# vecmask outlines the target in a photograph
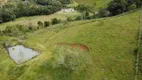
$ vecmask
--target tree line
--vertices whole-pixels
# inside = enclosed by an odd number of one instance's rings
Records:
[[[120,14],[134,9],[139,8],[142,4],[142,0],[115,0],[111,1],[108,5],[108,6],[106,10],[107,10],[111,13],[109,14],[112,15],[112,16]]]
[[[123,13],[129,11],[139,8],[142,6],[142,0],[113,0],[109,2],[107,7],[105,8],[100,8],[97,13],[96,11],[92,17],[88,17],[88,19],[93,18],[98,18],[112,16],[118,15]],[[85,4],[81,4],[79,5],[78,5],[75,9],[84,14],[84,13],[88,13],[89,12],[91,8],[90,9],[89,5]]]
[[[54,13],[58,11],[66,4],[70,3],[72,1],[68,0],[29,0],[27,3],[25,0],[21,0],[21,1],[14,2],[13,0],[13,2],[9,2],[4,5],[0,6],[0,23],[11,21],[16,19],[17,18],[27,16],[43,15],[46,15]]]
[[[41,22],[43,21],[38,21],[37,24],[39,26],[33,26],[32,24],[26,25],[19,25],[5,26],[7,27],[3,30],[0,30],[0,36],[5,36],[18,37],[26,34],[27,33],[35,31],[40,29],[43,28],[50,27],[48,26],[53,25],[61,23],[61,20],[56,18],[52,18],[51,21],[47,21]]]

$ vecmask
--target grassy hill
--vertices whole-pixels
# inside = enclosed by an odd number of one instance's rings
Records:
[[[37,57],[32,60],[20,65],[16,65],[9,57],[4,50],[0,48],[0,74],[1,80],[16,80],[14,79],[21,80],[54,80],[134,80],[135,70],[135,59],[134,50],[137,46],[137,37],[139,22],[139,20],[140,14],[138,9],[137,11],[131,12],[121,15],[113,17],[107,18],[103,18],[94,20],[78,21],[72,22],[65,24],[61,24],[55,25],[45,29],[42,29],[38,31],[28,34],[28,39],[23,41],[22,40],[22,44],[28,47],[33,48],[36,50],[40,51],[41,55]],[[75,71],[71,74],[65,74],[69,72],[67,72],[63,70],[57,69],[59,70],[52,69],[48,69],[49,65],[46,65],[47,64],[43,62],[48,62],[53,55],[53,47],[54,47],[59,43],[81,44],[82,44],[86,45],[89,49],[88,55],[90,55],[92,60],[92,65],[89,65],[86,71],[78,72],[80,71]],[[41,65],[45,65],[44,67],[48,67],[44,69]],[[7,39],[2,37],[0,40],[3,39]],[[9,38],[10,41],[12,39],[10,38]]]

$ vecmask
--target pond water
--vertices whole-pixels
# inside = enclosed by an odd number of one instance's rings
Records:
[[[38,52],[33,50],[29,48],[27,48],[21,45],[17,45],[17,46],[10,47],[7,49],[10,57],[12,58],[10,59],[12,59],[18,64],[24,63],[26,61],[33,58],[34,57],[39,55],[39,53]]]

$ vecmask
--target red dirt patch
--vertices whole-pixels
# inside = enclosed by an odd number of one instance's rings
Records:
[[[60,43],[56,45],[58,45],[62,46],[60,45],[64,46],[68,46],[74,48],[78,48],[82,50],[89,51],[89,49],[86,45],[80,44],[75,44],[63,43]]]

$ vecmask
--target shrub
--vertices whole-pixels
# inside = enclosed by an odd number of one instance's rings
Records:
[[[85,13],[85,16],[89,16],[89,12],[87,10]]]
[[[22,36],[26,34],[27,32],[31,32],[37,30],[33,27],[35,26],[27,26],[19,25],[15,25],[13,26],[8,26],[3,30],[1,32],[3,36],[9,36],[18,37],[22,35]]]
[[[4,35],[3,34],[3,33],[0,29],[0,36]]]
[[[34,27],[30,26],[28,27],[29,31],[32,31],[34,29],[32,28]]]
[[[2,15],[0,13],[0,23],[4,22],[3,21]]]
[[[92,16],[87,16],[86,18],[87,20],[92,19]]]
[[[39,21],[38,20],[38,24],[37,22],[38,26],[44,27],[43,26],[43,22]]]
[[[67,21],[71,22],[69,21],[73,21],[74,20],[70,17],[68,17],[67,20]]]
[[[71,71],[71,72],[79,69],[83,69],[87,67],[88,63],[89,65],[91,61],[90,55],[89,57],[87,50],[85,53],[85,51],[81,51],[80,49],[73,49],[69,47],[68,47],[59,46],[53,50],[52,64],[53,68],[62,68],[62,69]]]
[[[142,51],[142,47],[140,47],[139,50],[140,54],[139,52],[139,66],[138,64],[139,68],[139,71],[142,75],[142,52],[141,54]]]
[[[61,22],[61,20],[56,18],[55,18],[51,19],[51,21],[52,25],[57,24]]]
[[[44,21],[44,27],[46,27],[50,26],[50,22],[48,21]]]
[[[74,19],[77,20],[82,20],[83,19],[82,16],[78,16]]]

